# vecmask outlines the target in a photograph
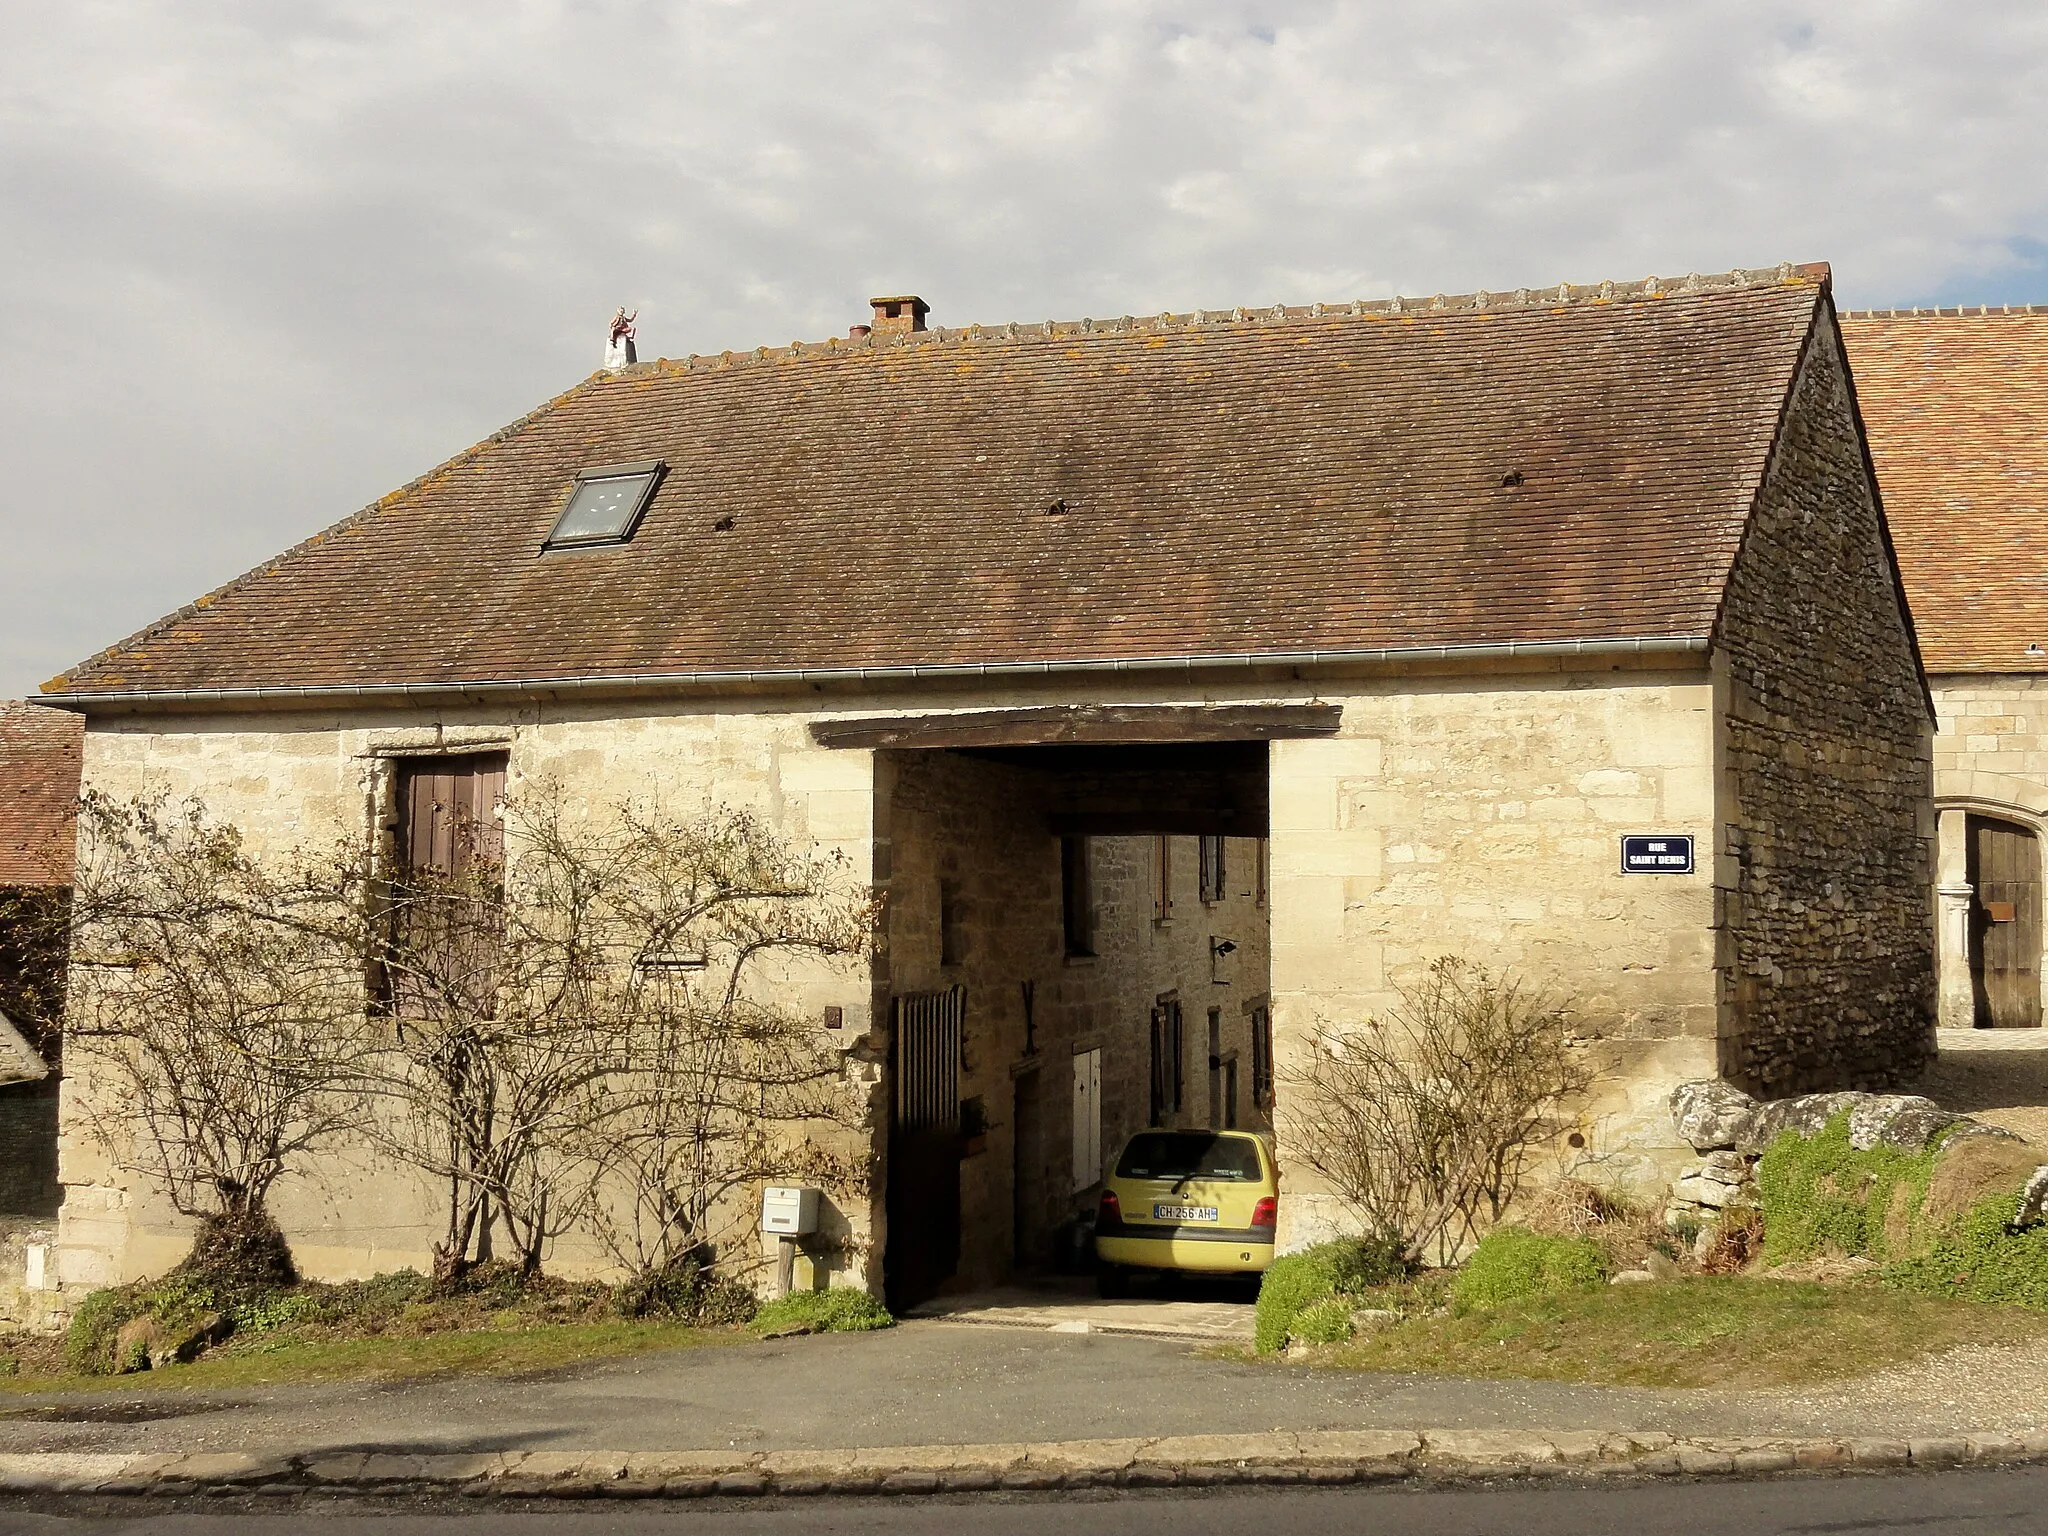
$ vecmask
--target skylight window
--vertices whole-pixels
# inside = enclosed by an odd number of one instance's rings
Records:
[[[587,468],[579,473],[574,491],[543,544],[549,550],[622,543],[630,539],[666,466],[659,460]]]

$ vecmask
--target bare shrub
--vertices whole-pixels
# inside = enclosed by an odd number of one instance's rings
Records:
[[[1629,1216],[1629,1210],[1611,1194],[1585,1181],[1566,1178],[1553,1183],[1530,1202],[1522,1219],[1531,1230],[1543,1235],[1584,1236],[1598,1228]]]
[[[1733,1275],[1743,1271],[1763,1253],[1764,1219],[1761,1211],[1749,1206],[1731,1206],[1723,1211],[1711,1229],[1709,1237],[1698,1255],[1699,1268],[1708,1275]]]
[[[1448,1262],[1486,1227],[1498,1222],[1519,1191],[1560,1102],[1584,1091],[1591,1076],[1571,1037],[1567,1007],[1451,956],[1434,961],[1421,983],[1400,989],[1400,1006],[1357,1027],[1316,1024],[1296,1059],[1282,1070],[1287,1142],[1373,1230],[1399,1233],[1417,1261]]]
[[[385,917],[385,969],[395,1018],[384,1088],[400,1107],[381,1133],[392,1152],[447,1182],[448,1222],[435,1264],[444,1281],[491,1256],[492,1224],[502,1224],[519,1265],[535,1271],[550,1239],[581,1223],[640,1276],[701,1260],[711,1213],[735,1189],[766,1178],[803,1179],[843,1188],[865,1173],[822,1150],[807,1133],[819,1123],[852,1123],[840,1050],[755,981],[798,958],[861,953],[873,932],[872,901],[842,860],[799,850],[749,813],[719,808],[687,821],[634,805],[581,806],[551,784],[532,784],[504,805],[502,829],[471,829],[473,839],[503,838],[449,872],[407,871],[392,885]]]
[[[1517,1218],[1539,1235],[1587,1237],[1599,1245],[1613,1271],[1640,1268],[1654,1251],[1682,1264],[1686,1248],[1664,1224],[1660,1208],[1636,1204],[1616,1193],[1577,1179],[1564,1178],[1552,1184],[1526,1203]]]
[[[785,986],[792,967],[867,953],[874,939],[876,904],[843,857],[799,849],[748,812],[720,809],[688,822],[630,806],[619,812],[610,842],[587,865],[604,869],[594,921],[619,961],[606,972],[604,999],[625,1070],[609,1086],[607,1113],[594,1123],[592,1224],[614,1257],[640,1277],[667,1274],[721,1248],[718,1217],[741,1190],[761,1182],[810,1183],[846,1198],[866,1190],[867,1156],[834,1150],[818,1132],[856,1127],[864,1106],[838,1045],[822,1033],[819,1019],[791,1008]]]
[[[447,1191],[445,1230],[435,1248],[434,1279],[451,1287],[494,1258],[493,1228],[502,1226],[519,1269],[536,1273],[549,1241],[576,1224],[585,1191],[573,1149],[598,1108],[602,1082],[619,1068],[620,1048],[594,995],[606,956],[586,927],[590,893],[573,864],[565,870],[547,847],[507,849],[523,825],[507,805],[504,826],[457,823],[451,838],[457,850],[451,869],[403,868],[384,886],[376,918],[381,990],[391,1017],[389,1048],[380,1055],[379,1091],[390,1109],[375,1120],[374,1135],[385,1151],[438,1179]],[[540,806],[543,818],[559,818],[559,804]]]
[[[194,1264],[232,1253],[236,1267],[273,1276],[290,1272],[266,1204],[275,1183],[365,1122],[364,1080],[370,1043],[363,1029],[363,960],[359,921],[362,869],[344,850],[253,857],[234,828],[214,820],[196,798],[174,803],[161,794],[123,801],[92,792],[81,802],[78,864],[71,907],[73,966],[66,1029],[73,1073],[90,1079],[79,1100],[88,1130],[118,1164],[152,1180],[180,1213],[203,1218]]]

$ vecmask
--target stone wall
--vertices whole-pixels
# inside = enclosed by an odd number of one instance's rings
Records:
[[[1932,725],[1851,414],[1841,353],[1831,324],[1816,328],[1723,603],[1716,676],[1723,694],[1722,779],[1723,821],[1716,876],[1722,899],[1722,1074],[1752,1091],[1777,1096],[1818,1089],[1887,1086],[1916,1074],[1933,1050],[1930,755]]]
[[[1150,1011],[1162,994],[1182,1001],[1185,1098],[1168,1124],[1203,1125],[1209,1121],[1208,1009],[1218,1009],[1222,1054],[1239,1062],[1239,1126],[1264,1129],[1264,1113],[1251,1103],[1251,1006],[1263,1002],[1267,928],[1257,889],[1258,843],[1251,839],[1227,839],[1225,900],[1202,902],[1196,838],[1171,838],[1174,916],[1162,924],[1153,915],[1154,838],[1091,838],[1094,953],[1075,957],[1065,953],[1060,846],[1044,808],[1045,781],[1039,772],[947,752],[885,753],[880,774],[888,808],[876,821],[886,851],[889,939],[885,963],[891,991],[906,994],[963,986],[967,1005],[961,1094],[984,1112],[989,1130],[961,1163],[962,1259],[952,1289],[991,1285],[1014,1270],[1049,1265],[1058,1226],[1094,1204],[1096,1178],[1078,1178],[1073,1167],[1073,1069],[1077,1052],[1101,1051],[1101,1156],[1106,1162],[1149,1117]],[[1211,942],[1224,937],[1238,946],[1220,967],[1211,964]],[[1032,989],[1027,1040],[1025,984]]]
[[[1953,674],[1930,678],[1937,716],[1933,753],[1934,795],[1942,802],[1966,802],[1992,812],[2005,807],[2017,811],[2023,824],[2048,818],[2048,676],[2016,674]]]
[[[86,737],[84,783],[120,797],[155,787],[202,796],[214,815],[240,825],[255,852],[375,836],[383,802],[378,788],[395,756],[501,747],[510,752],[509,791],[548,778],[576,787],[597,803],[639,798],[682,812],[712,800],[755,808],[789,835],[844,851],[859,872],[872,868],[872,766],[865,752],[827,752],[809,742],[804,713],[707,703],[690,712],[611,705],[587,712],[532,708],[509,714],[368,712],[348,715],[95,720]],[[382,1163],[364,1147],[341,1147],[280,1185],[273,1206],[306,1273],[334,1280],[427,1263],[444,1224],[442,1187],[408,1170]],[[190,1228],[145,1183],[121,1173],[87,1133],[84,1106],[95,1088],[74,1074],[65,1080],[59,1174],[65,1188],[58,1272],[69,1285],[98,1285],[163,1271],[183,1255]],[[873,988],[866,964],[855,962],[793,981],[791,1001],[823,1021],[826,1005],[840,1007],[851,1075],[873,1095],[882,1076],[869,1031]],[[828,1212],[828,1237],[847,1250],[840,1268],[862,1282],[873,1265],[871,1208]],[[570,1235],[549,1256],[550,1268],[568,1275],[606,1272],[611,1260],[593,1241]]]
[[[1970,969],[1969,930],[1971,908],[1965,818],[1971,811],[2005,818],[2034,830],[2048,852],[2048,676],[2013,674],[1945,674],[1929,679],[1938,715],[1933,750],[1934,793],[1940,813],[1936,882],[1938,902],[1939,1023],[1946,1028],[1971,1028],[1976,1023],[1976,1002]],[[2044,999],[2048,999],[2048,974],[2043,974]]]
[[[1666,1166],[1692,1155],[1671,1130],[1663,1099],[1678,1082],[1712,1072],[1716,1030],[1713,870],[1703,863],[1692,875],[1623,875],[1620,836],[1640,832],[1691,833],[1709,847],[1714,819],[1712,686],[1702,672],[1532,676],[1521,679],[1412,678],[1344,693],[1342,733],[1334,739],[1275,742],[1271,759],[1272,987],[1282,1075],[1277,1117],[1283,1155],[1288,1142],[1286,1068],[1316,1020],[1345,1025],[1399,1005],[1398,987],[1419,979],[1437,956],[1454,955],[1571,1000],[1601,1080],[1574,1129],[1588,1173],[1616,1183],[1661,1184]],[[1351,1220],[1294,1168],[1282,1204],[1282,1245],[1294,1246]]]

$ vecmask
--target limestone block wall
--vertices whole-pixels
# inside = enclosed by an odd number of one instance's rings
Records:
[[[1715,888],[1710,860],[1690,875],[1623,875],[1619,839],[1627,833],[1689,833],[1710,848],[1715,818],[1714,688],[1704,673],[1552,674],[1513,679],[1408,678],[1344,692],[1341,733],[1333,739],[1278,741],[1271,746],[1271,982],[1282,1079],[1275,1118],[1287,1176],[1280,1242],[1291,1247],[1348,1224],[1348,1217],[1288,1155],[1287,1071],[1312,1025],[1357,1023],[1398,1005],[1400,986],[1418,980],[1437,956],[1453,955],[1569,998],[1594,1047],[1600,1081],[1575,1130],[1585,1144],[1572,1154],[1609,1182],[1652,1184],[1689,1152],[1673,1133],[1658,1096],[1689,1076],[1712,1075],[1718,1019],[1714,964]]]
[[[1843,360],[1832,325],[1816,327],[1724,599],[1716,659],[1723,704],[1723,820],[1717,881],[1722,888],[1723,1075],[1761,1095],[1891,1085],[1915,1075],[1933,1051],[1931,720],[1849,403]]]
[[[1015,1269],[1046,1265],[1059,1224],[1094,1204],[1093,1180],[1074,1186],[1072,1073],[1076,1052],[1101,1051],[1103,1160],[1149,1118],[1150,1011],[1161,994],[1176,993],[1182,1001],[1185,1099],[1174,1124],[1208,1123],[1207,1009],[1219,1008],[1223,1053],[1239,1056],[1241,1126],[1262,1129],[1265,1119],[1250,1103],[1250,1003],[1264,999],[1266,919],[1257,894],[1257,841],[1229,839],[1227,897],[1212,904],[1200,900],[1196,838],[1173,838],[1174,919],[1153,921],[1152,837],[1093,838],[1094,955],[1065,954],[1059,843],[1046,812],[1044,779],[1034,771],[945,752],[883,753],[877,783],[887,787],[877,832],[884,838],[888,913],[887,990],[905,994],[963,986],[966,1000],[961,1095],[980,1104],[989,1126],[984,1143],[962,1161],[962,1261],[952,1289],[994,1284]],[[1220,970],[1210,963],[1213,937],[1230,937],[1238,946]],[[1031,1028],[1025,1018],[1025,984],[1031,985]]]
[[[690,709],[611,704],[584,710],[533,707],[504,711],[95,719],[86,736],[83,784],[122,797],[158,787],[203,798],[214,815],[238,824],[256,852],[377,835],[380,779],[392,757],[494,747],[509,751],[508,793],[550,778],[572,786],[592,801],[653,800],[680,812],[713,800],[754,807],[791,836],[845,851],[857,872],[872,869],[872,760],[865,752],[826,752],[810,743],[803,711],[708,702]],[[308,1275],[334,1279],[427,1265],[444,1223],[441,1189],[410,1170],[382,1163],[364,1147],[342,1147],[279,1187],[274,1209]],[[67,1286],[94,1286],[159,1272],[183,1256],[188,1227],[145,1182],[124,1171],[85,1134],[82,1111],[95,1086],[74,1074],[67,1079],[58,1172],[65,1189],[57,1267]],[[877,1093],[882,1072],[868,1048],[872,986],[866,963],[855,962],[790,978],[793,1000],[822,1020],[827,1004],[841,1008],[850,1076],[860,1091]],[[841,1278],[865,1282],[874,1263],[872,1201],[828,1214],[828,1238],[842,1246]],[[563,1274],[604,1273],[611,1260],[593,1241],[572,1235],[559,1241],[549,1266]]]
[[[1976,1006],[1969,959],[1970,904],[1965,816],[1972,811],[2001,816],[2044,835],[2043,849],[2048,851],[2048,675],[2006,674],[1944,674],[1929,679],[1938,718],[1933,746],[1933,790],[1940,815],[1936,872],[1939,1020],[1941,1027],[1970,1028],[1975,1024]],[[2048,976],[2043,977],[2044,995],[2048,995]]]
[[[2048,818],[2048,675],[2008,674],[1942,674],[1929,679],[1936,707],[1936,730],[1932,745],[1934,796],[1941,803],[1965,804],[1990,812],[2012,810],[2023,824]]]

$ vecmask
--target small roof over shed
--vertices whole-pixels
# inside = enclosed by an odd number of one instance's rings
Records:
[[[1806,341],[1826,301],[1827,269],[1785,267],[1709,277],[1374,303],[908,332],[632,366],[593,377],[401,490],[46,685],[67,699],[287,695],[611,679],[665,682],[1344,656],[1438,648],[1706,641]],[[628,541],[595,548],[543,549],[582,472],[651,461],[665,470]]]

